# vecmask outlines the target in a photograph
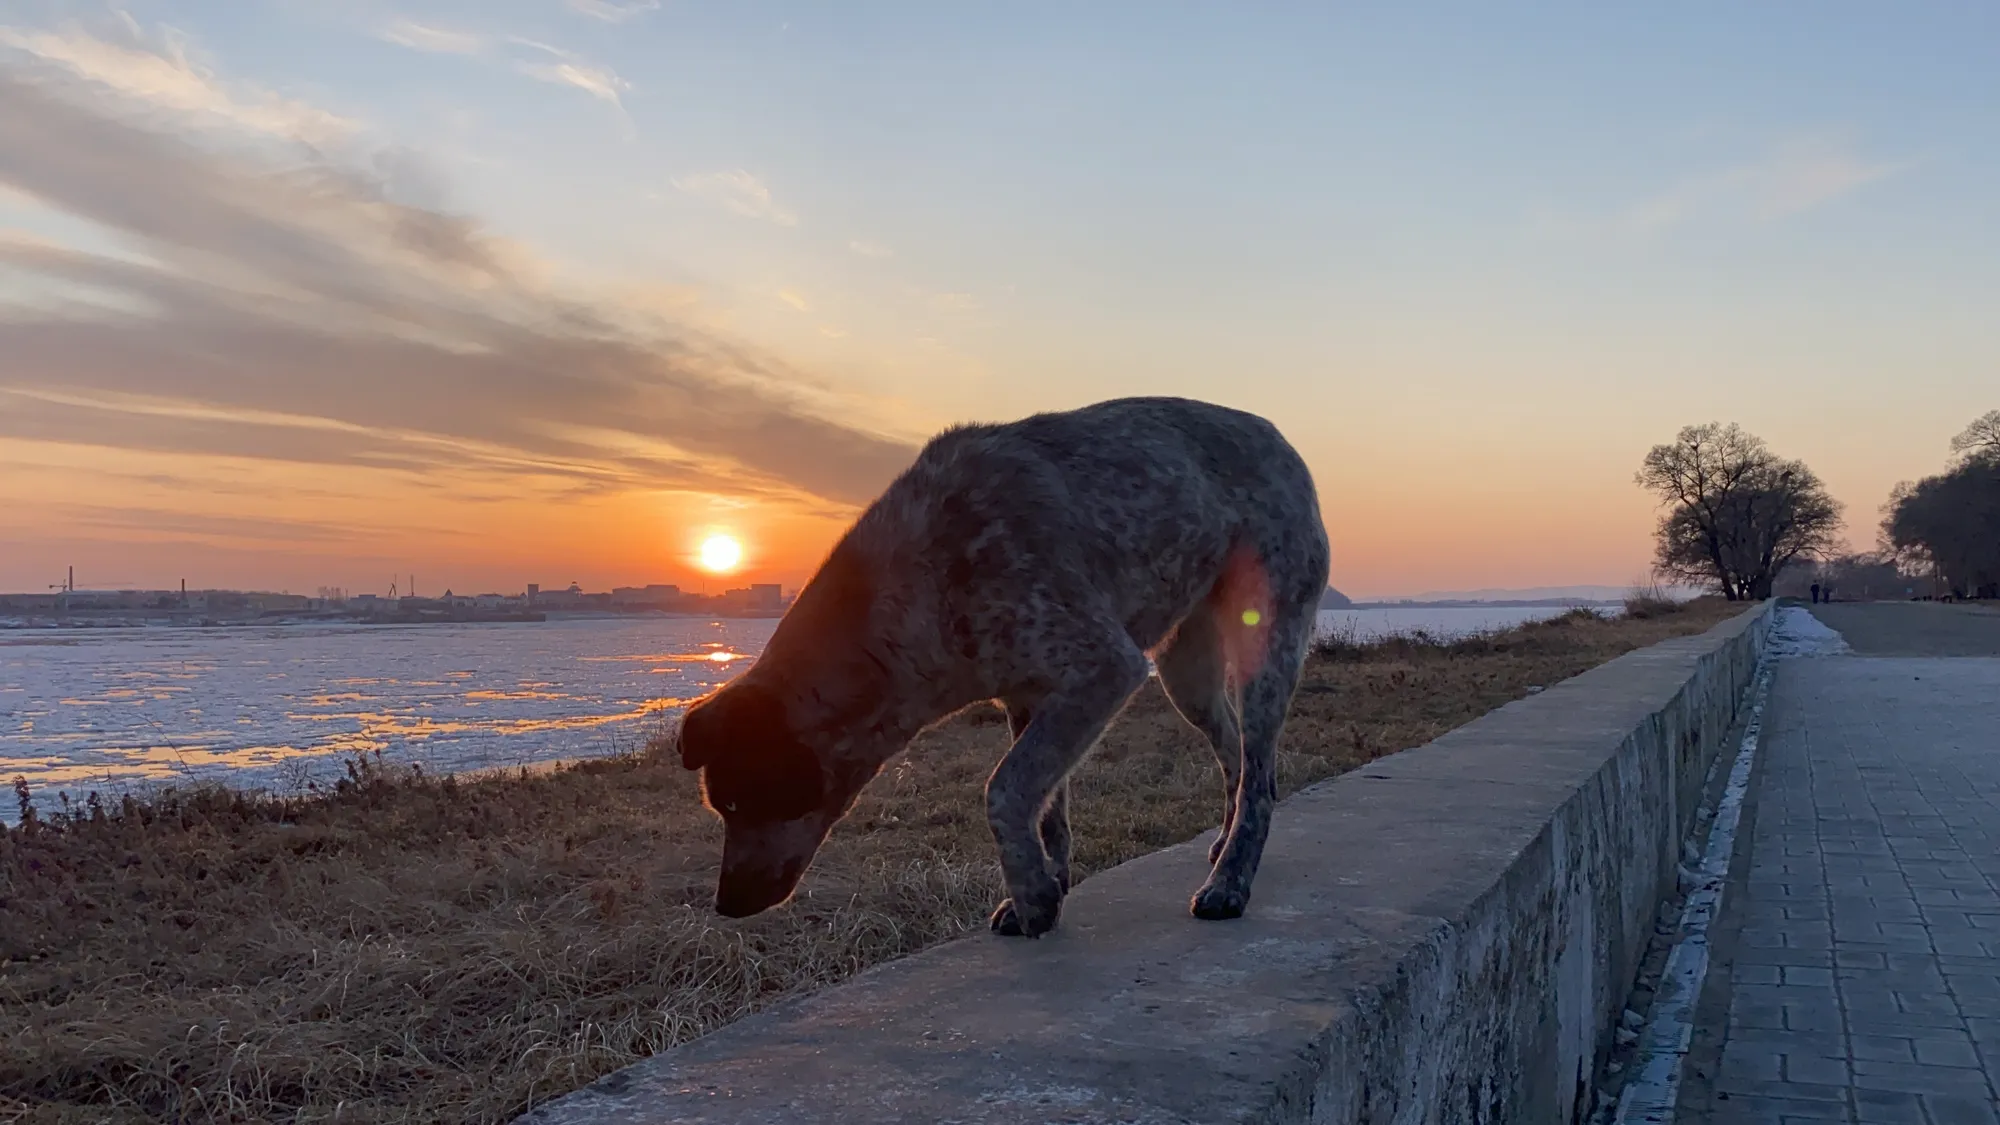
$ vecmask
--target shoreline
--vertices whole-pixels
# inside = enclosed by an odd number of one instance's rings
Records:
[[[70,630],[128,630],[278,628],[337,625],[370,626],[478,624],[520,624],[588,620],[617,620],[641,618],[684,620],[775,620],[783,617],[783,611],[697,612],[651,609],[619,610],[592,609],[488,612],[349,615],[343,614],[278,614],[249,618],[221,618],[177,616],[144,616],[111,612],[58,618],[38,616],[0,617],[0,633]],[[1617,609],[1621,603],[1605,601],[1563,600],[1559,601],[1504,601],[1370,602],[1334,607],[1322,606],[1318,612],[1327,613],[1454,609]]]
[[[505,613],[361,615],[306,615],[290,614],[238,619],[150,617],[116,614],[87,617],[52,618],[38,617],[0,618],[0,633],[66,630],[104,630],[286,628],[333,625],[366,626],[541,623],[575,620],[611,620],[637,618],[740,620],[767,620],[781,618],[782,612],[687,612],[656,610],[589,610],[585,611],[539,610]]]

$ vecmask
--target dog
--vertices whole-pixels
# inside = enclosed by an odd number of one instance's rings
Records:
[[[1154,668],[1174,708],[1211,743],[1225,778],[1224,824],[1209,857],[1213,869],[1189,906],[1198,919],[1235,919],[1245,911],[1276,803],[1275,753],[1329,574],[1330,550],[1311,473],[1297,452],[1267,419],[1193,399],[1136,396],[999,424],[960,425],[937,434],[839,540],[746,672],[685,710],[677,740],[683,767],[700,771],[703,800],[726,825],[715,909],[725,917],[749,917],[789,899],[823,841],[873,777],[922,730],[978,702],[1003,705],[1014,741],[986,785],[987,814],[1009,895],[994,911],[990,928],[1002,935],[1036,937],[1054,928],[1071,881],[1067,777]]]

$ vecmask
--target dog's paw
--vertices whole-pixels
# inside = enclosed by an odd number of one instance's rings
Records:
[[[1222,920],[1240,918],[1246,910],[1249,897],[1248,891],[1210,884],[1205,886],[1192,897],[1190,911],[1194,917],[1205,920]]]
[[[1032,904],[1025,907],[1017,907],[1015,899],[1009,898],[1001,902],[991,916],[990,925],[993,932],[1002,936],[1036,938],[1053,929],[1060,911],[1060,899],[1038,909]]]

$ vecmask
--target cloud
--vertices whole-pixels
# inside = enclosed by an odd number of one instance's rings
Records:
[[[1543,219],[1539,226],[1552,233],[1652,234],[1698,221],[1727,219],[1771,221],[1809,211],[1904,171],[1910,164],[1870,159],[1861,155],[1850,142],[1838,136],[1822,134],[1790,138],[1776,144],[1755,160],[1714,172],[1692,176],[1613,215],[1594,219]]]
[[[1907,164],[1869,161],[1836,137],[1801,138],[1780,145],[1767,160],[1737,173],[1757,196],[1767,214],[1798,213],[1846,195],[1866,185],[1892,176],[1907,168]]]
[[[674,177],[671,184],[682,192],[720,205],[741,216],[762,219],[784,226],[796,226],[798,221],[796,213],[778,204],[767,186],[755,175],[742,170]]]
[[[93,85],[100,95],[152,113],[173,116],[196,127],[226,127],[319,144],[346,140],[358,132],[358,125],[349,119],[247,83],[225,84],[194,54],[186,38],[168,27],[149,34],[129,16],[122,13],[102,34],[92,34],[73,24],[56,31],[26,31],[0,25],[0,64],[11,55],[29,72],[65,74]]]
[[[1800,213],[1841,197],[1902,170],[1900,165],[1866,160],[1847,144],[1831,138],[1817,137],[1785,141],[1755,161],[1712,174],[1692,178],[1631,208],[1624,217],[1628,226],[1641,231],[1659,230],[1705,216],[1750,214],[1766,220]]]
[[[222,85],[175,53],[158,55],[159,73],[195,74],[202,82],[149,82],[72,65],[0,68],[0,183],[94,229],[128,253],[16,237],[0,241],[0,278],[109,294],[117,300],[85,306],[17,301],[0,285],[0,439],[388,471],[470,487],[509,479],[580,490],[684,489],[866,501],[909,460],[911,444],[838,419],[808,379],[755,349],[675,320],[660,307],[609,303],[550,288],[530,255],[467,218],[407,198],[408,158],[341,167],[274,142],[313,114],[268,115],[264,92]],[[235,122],[229,144],[162,122],[158,109]]]
[[[622,108],[619,90],[628,89],[630,85],[609,69],[567,62],[551,63],[524,63],[519,66],[521,73],[545,82],[573,87]]]
[[[929,300],[933,309],[944,312],[965,312],[974,311],[982,307],[979,301],[973,294],[958,292],[934,293]]]
[[[894,257],[894,251],[886,246],[860,239],[854,239],[849,242],[848,247],[851,252],[865,257],[878,258]]]
[[[517,73],[544,83],[572,87],[622,109],[621,92],[631,88],[630,83],[608,67],[592,64],[573,52],[530,39],[514,36],[505,42],[549,56],[553,59],[515,60],[511,65]],[[424,52],[465,55],[483,55],[488,47],[487,39],[476,34],[435,27],[398,18],[377,31],[378,37],[393,44]]]
[[[620,3],[609,0],[566,0],[567,6],[577,13],[610,23],[620,23],[645,13],[657,10],[660,6],[659,0],[630,0]]]
[[[377,31],[377,36],[387,42],[410,49],[431,53],[471,55],[480,53],[485,47],[485,39],[476,34],[434,27],[399,17]]]
[[[514,37],[511,42],[555,56],[555,62],[522,62],[516,64],[516,69],[523,74],[541,81],[576,88],[622,109],[620,91],[631,89],[630,84],[610,69],[588,63],[572,52],[532,40]]]
[[[810,305],[804,297],[796,292],[788,289],[780,289],[776,295],[781,301],[799,311],[804,312],[810,311]]]

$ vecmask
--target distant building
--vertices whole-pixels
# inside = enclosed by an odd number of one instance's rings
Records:
[[[744,615],[774,615],[783,612],[784,604],[782,587],[777,584],[754,584],[748,587],[727,590],[720,595],[707,600],[709,606],[722,613]]]
[[[534,605],[541,608],[570,609],[582,608],[588,604],[580,587],[574,581],[566,589],[545,591],[536,586],[530,587]],[[610,595],[604,595],[607,601]]]
[[[650,584],[643,587],[616,587],[611,592],[612,605],[622,608],[671,608],[679,605],[682,599],[682,592],[676,584]]]

